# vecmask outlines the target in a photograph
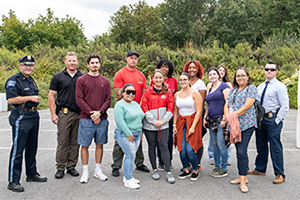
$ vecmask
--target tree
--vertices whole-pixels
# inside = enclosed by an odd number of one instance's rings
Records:
[[[215,1],[209,0],[166,0],[166,2],[161,5],[161,17],[163,24],[163,37],[171,47],[182,47],[186,41],[191,40],[196,44],[200,45],[204,40],[207,30],[206,22],[210,16],[209,13],[211,7]]]
[[[83,31],[83,27],[80,21],[70,17],[68,15],[64,18],[61,19],[54,17],[54,13],[48,7],[46,16],[41,15],[35,20],[29,19],[27,23],[19,21],[14,13],[11,9],[8,17],[4,16],[2,18],[3,23],[0,27],[0,44],[6,47],[11,50],[14,49],[23,49],[26,47],[30,49],[36,44],[43,44],[50,45],[51,48],[58,47],[67,47],[70,45],[78,45],[78,44],[86,41]]]
[[[261,0],[265,13],[264,24],[265,29],[264,30],[264,35],[268,36],[270,35],[279,33],[280,34],[287,34],[298,33],[299,35],[300,14],[299,10],[300,6],[300,0]]]
[[[256,46],[258,42],[262,40],[262,31],[263,13],[262,6],[260,0],[249,0],[245,1],[241,0],[223,0],[219,2],[216,8],[210,27],[212,31],[212,35],[222,44],[226,43],[230,46],[233,47],[241,42],[246,41]]]
[[[64,18],[61,19],[54,17],[54,13],[48,7],[46,16],[41,15],[35,20],[29,20],[30,31],[33,43],[49,44],[52,48],[57,46],[60,47],[67,47],[70,45],[77,45],[81,42],[85,41],[86,39],[83,33],[83,27],[80,21],[74,18],[69,17],[68,15]]]
[[[111,26],[110,31],[110,35],[113,41],[113,42],[120,43],[133,42],[139,44],[145,44],[149,45],[153,43],[161,41],[161,37],[162,27],[160,19],[160,10],[151,6],[148,6],[145,1],[140,1],[136,4],[131,4],[128,6],[122,6],[111,18],[110,22]]]
[[[8,14],[8,17],[4,15],[2,17],[2,21],[3,23],[1,27],[0,25],[0,43],[1,47],[3,45],[10,50],[17,49],[22,49],[29,45],[31,41],[30,42],[30,37],[28,29],[28,25],[18,20],[16,16],[14,11],[10,10]]]

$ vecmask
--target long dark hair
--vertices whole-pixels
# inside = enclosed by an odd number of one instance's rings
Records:
[[[174,71],[174,67],[173,63],[169,60],[165,59],[161,59],[159,63],[157,65],[157,69],[159,69],[164,65],[168,66],[169,70],[168,74],[167,75],[168,78],[171,78]]]
[[[238,88],[239,86],[236,80],[236,74],[238,70],[243,70],[246,74],[248,77],[248,81],[246,86],[248,86],[252,84],[249,72],[246,67],[242,66],[243,67],[240,67],[235,71],[234,76],[233,86],[234,88]]]
[[[164,75],[163,71],[159,69],[155,69],[152,75],[152,80],[154,76],[155,74],[156,73],[161,73],[164,77]],[[162,86],[162,91],[165,95],[168,89],[165,83],[163,81]]]
[[[231,83],[231,81],[228,75],[226,67],[223,65],[219,65],[217,68],[218,71],[221,67],[222,68],[225,70],[225,74],[224,77],[221,78],[221,81],[226,83],[229,82]]]

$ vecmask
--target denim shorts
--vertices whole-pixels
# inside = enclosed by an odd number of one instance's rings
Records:
[[[106,144],[108,139],[108,124],[109,124],[108,120],[102,120],[101,119],[100,124],[96,125],[94,123],[91,119],[80,119],[79,123],[78,136],[78,144],[84,146],[90,146],[91,143],[93,138],[94,138],[94,142],[97,144]]]

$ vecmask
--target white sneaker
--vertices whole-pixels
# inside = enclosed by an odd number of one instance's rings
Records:
[[[88,172],[83,172],[83,173],[80,179],[80,183],[88,183],[89,176]]]
[[[108,177],[107,176],[103,174],[102,169],[98,169],[96,172],[95,170],[94,177],[99,179],[103,181],[109,180],[108,179]]]
[[[136,183],[134,179],[133,178],[129,180],[125,180],[124,185],[126,187],[132,189],[139,189],[140,187],[140,185]]]
[[[135,183],[139,184],[141,182],[139,180],[134,178],[133,176],[132,178],[135,182]],[[124,175],[123,178],[123,183],[125,183],[126,179]]]

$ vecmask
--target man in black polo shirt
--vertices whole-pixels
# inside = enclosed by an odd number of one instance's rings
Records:
[[[62,71],[55,74],[51,80],[49,91],[48,100],[51,116],[52,123],[57,124],[58,133],[57,131],[57,139],[56,162],[57,171],[55,175],[55,178],[59,179],[63,178],[64,174],[65,168],[67,169],[67,173],[73,176],[79,176],[79,172],[75,168],[78,160],[78,156],[79,146],[77,140],[78,130],[80,115],[80,108],[76,105],[75,94],[75,90],[76,82],[79,77],[83,75],[77,68],[78,62],[77,58],[76,53],[72,52],[68,52],[65,57],[65,62],[66,68]]]

